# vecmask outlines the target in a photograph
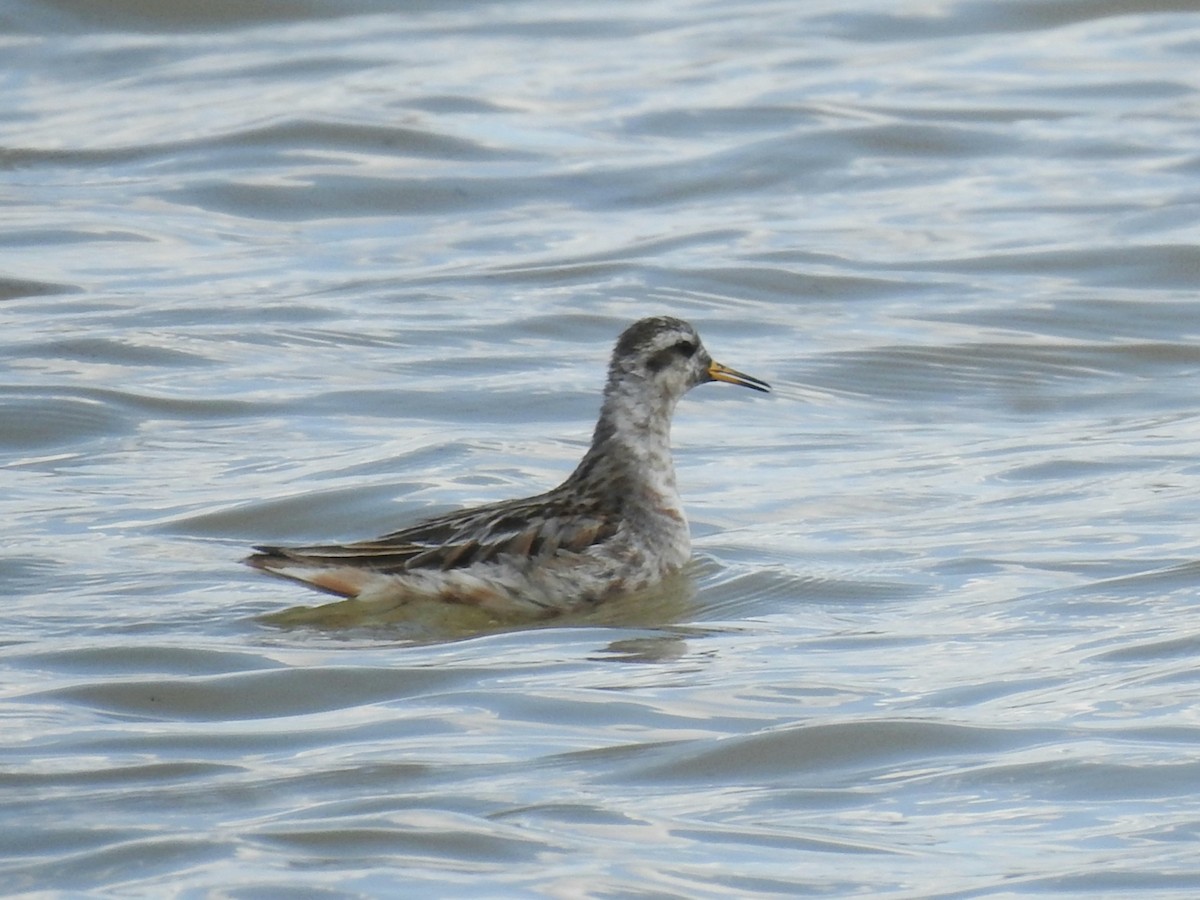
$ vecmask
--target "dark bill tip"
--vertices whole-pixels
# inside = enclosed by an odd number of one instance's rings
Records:
[[[768,383],[752,376],[747,375],[722,365],[716,362],[712,362],[708,369],[708,375],[713,380],[737,385],[763,392],[770,392],[770,387]]]

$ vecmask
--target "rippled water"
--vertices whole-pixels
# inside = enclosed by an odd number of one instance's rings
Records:
[[[764,896],[814,893],[913,896],[1195,894],[1200,888],[1200,579],[1196,519],[1200,474],[1200,229],[1200,17],[1191,3],[1080,2],[511,4],[57,2],[1,5],[0,429],[1,611],[0,891],[127,896]],[[367,538],[439,509],[542,491],[566,475],[587,443],[611,340],[628,321],[657,312],[690,318],[721,361],[774,383],[772,397],[705,386],[682,403],[673,434],[697,555],[687,574],[655,594],[543,626],[482,631],[478,624],[312,611],[322,598],[237,565],[250,543]]]

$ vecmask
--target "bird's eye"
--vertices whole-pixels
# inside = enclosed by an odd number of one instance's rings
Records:
[[[690,358],[696,352],[697,346],[694,342],[683,338],[674,345],[674,350],[685,358]]]

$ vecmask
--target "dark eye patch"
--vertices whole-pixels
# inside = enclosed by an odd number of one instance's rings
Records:
[[[681,339],[674,344],[657,351],[647,362],[647,368],[652,372],[656,373],[667,367],[680,357],[690,358],[696,353],[698,346],[695,342],[685,339]]]

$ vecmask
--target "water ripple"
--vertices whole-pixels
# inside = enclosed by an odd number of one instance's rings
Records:
[[[506,895],[519,896],[945,896],[1193,892],[1198,704],[1195,517],[1200,374],[1195,307],[1195,59],[1200,23],[1187,2],[953,0],[933,7],[838,3],[508,4],[163,4],[20,0],[5,6],[2,271],[0,641],[0,881],[9,893],[273,896]],[[612,339],[630,320],[653,313],[694,320],[715,357],[779,388],[760,398],[700,387],[679,405],[673,431],[679,484],[694,529],[695,563],[662,589],[535,626],[432,611],[327,602],[237,564],[253,542],[368,538],[440,509],[537,493],[560,481],[588,445]]]

